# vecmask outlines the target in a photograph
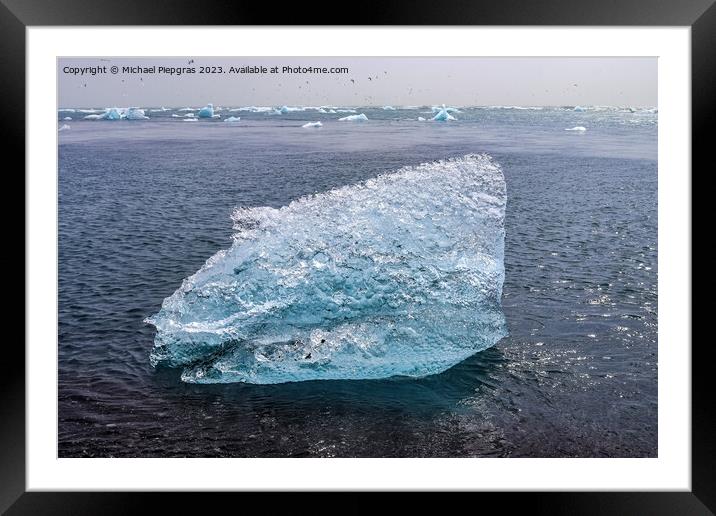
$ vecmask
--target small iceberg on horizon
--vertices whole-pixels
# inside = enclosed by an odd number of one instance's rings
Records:
[[[238,122],[242,119],[239,117],[231,116],[224,119],[224,122],[235,123],[233,122]]]
[[[392,106],[388,105],[382,107],[383,110],[394,111],[396,110],[396,108]]]
[[[446,122],[447,121],[456,120],[456,118],[451,115],[449,111],[450,108],[446,108],[444,103],[442,107],[432,119],[434,121]]]
[[[580,126],[576,126],[571,128],[566,128],[565,131],[584,132],[587,130],[586,127]]]
[[[69,130],[72,128],[69,125],[65,124],[64,124],[63,125],[59,127],[58,132],[65,131],[65,130]]]
[[[149,118],[145,113],[143,109],[132,107],[125,110],[124,117],[129,120],[148,120]]]
[[[583,112],[587,109],[581,106],[575,106],[573,109],[573,111],[579,112]]]
[[[72,119],[72,117],[71,117],[67,116],[69,117],[64,117],[63,120],[66,121],[71,121]]]
[[[213,118],[214,116],[214,109],[213,104],[210,103],[205,106],[199,110],[198,115],[199,118]]]
[[[309,122],[303,125],[302,124],[302,128],[318,128],[322,127],[322,123],[319,121],[315,121],[317,122]]]
[[[417,121],[425,121],[427,120],[423,117],[422,116],[418,116]]]
[[[340,121],[368,121],[367,117],[364,113],[360,113],[362,114],[350,115],[337,119]]]

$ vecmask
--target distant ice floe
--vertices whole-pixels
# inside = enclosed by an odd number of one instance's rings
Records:
[[[136,107],[124,108],[118,108],[114,107],[112,108],[107,108],[103,113],[99,114],[95,113],[87,115],[83,118],[86,120],[121,120],[125,119],[130,120],[144,120],[149,119],[144,110]],[[79,110],[80,112],[84,112],[84,110]]]
[[[348,108],[336,108],[335,111],[337,113],[356,113],[358,112],[354,109]]]
[[[69,125],[65,124],[63,124],[63,125],[59,127],[58,132],[68,130],[72,129],[71,128]]]
[[[460,109],[456,107],[451,107],[444,104],[440,105],[442,106],[432,106],[431,108],[433,113],[438,113],[442,111],[446,111],[448,113],[461,113]]]
[[[442,122],[449,121],[457,119],[450,114],[450,108],[447,108],[443,103],[442,107],[432,119],[434,121],[438,121]]]
[[[581,106],[575,106],[573,109],[573,111],[581,112],[586,111],[586,108],[585,108]]]
[[[224,122],[235,123],[233,122],[238,122],[242,119],[239,117],[231,116],[225,119],[224,118]]]
[[[196,108],[186,107],[185,108],[181,108],[176,111],[194,111],[198,110]]]
[[[322,127],[322,123],[319,121],[315,121],[317,122],[309,122],[303,125],[302,124],[302,128],[318,128]]]
[[[150,118],[146,115],[144,110],[139,108],[131,107],[133,108],[128,108],[124,114],[124,117],[129,120],[146,120]]]
[[[196,116],[196,114],[194,113],[187,113],[183,115],[183,117],[188,118],[195,118]]]
[[[421,121],[426,121],[426,119],[424,117],[420,116],[417,119],[417,120],[423,122]]]
[[[74,113],[76,110],[72,108],[60,108],[62,109],[58,109],[58,113],[63,112],[65,112]]]
[[[364,113],[360,113],[362,114],[350,115],[337,119],[340,121],[368,121],[367,117]]]
[[[71,121],[72,119],[72,118],[68,116],[69,117],[64,117],[63,120],[66,121]]]
[[[274,107],[268,106],[244,106],[246,107],[241,107],[229,109],[230,112],[242,112],[240,111],[259,113],[267,113],[275,111]]]
[[[148,110],[151,112],[163,112],[168,111],[171,109],[162,106],[161,108],[156,108]]]
[[[199,118],[213,118],[214,116],[214,111],[213,104],[210,103],[205,106],[199,110],[198,115]]]
[[[183,121],[186,122],[194,122],[198,121],[198,118],[184,118]]]
[[[585,127],[581,126],[576,126],[574,127],[565,129],[565,131],[566,131],[585,132],[587,130]]]
[[[396,110],[396,108],[392,106],[388,105],[382,107],[383,110],[387,110],[392,111]]]

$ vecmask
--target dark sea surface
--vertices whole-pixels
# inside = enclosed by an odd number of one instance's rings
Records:
[[[471,108],[455,114],[458,120],[445,123],[416,121],[418,116],[431,118],[430,108],[388,110],[363,108],[368,122],[338,122],[340,114],[300,111],[278,114],[218,111],[221,116],[242,116],[235,125],[218,119],[184,123],[178,110],[147,112],[151,120],[82,121],[86,113],[60,111],[57,124],[71,127],[59,132],[59,457],[656,457],[657,449],[657,113],[648,110]],[[406,165],[482,152],[492,155],[503,167],[507,188],[504,308],[510,336],[441,374],[420,379],[397,378],[360,381],[317,381],[269,385],[232,384],[198,385],[180,382],[180,370],[151,368],[149,360],[155,329],[143,321],[211,256],[232,244],[231,210],[240,206],[283,206],[302,196],[352,184]],[[321,129],[303,129],[302,123],[322,120]],[[564,130],[583,125],[585,132]]]

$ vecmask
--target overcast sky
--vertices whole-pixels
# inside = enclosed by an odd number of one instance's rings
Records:
[[[448,57],[413,58],[339,57],[207,57],[159,58],[59,58],[58,63],[58,107],[160,107],[202,106],[210,102],[217,106],[349,105],[429,105],[445,103],[449,105],[604,105],[657,107],[657,59],[652,57],[567,58],[555,57],[496,58]],[[156,73],[122,73],[123,66],[193,67],[196,73],[185,73],[180,76]],[[282,73],[283,66],[347,67],[350,72],[341,74]],[[249,66],[279,67],[279,73],[228,73],[231,66],[238,68]],[[75,75],[64,71],[66,67],[80,68],[105,66],[107,71],[93,75]],[[198,74],[200,67],[222,66],[223,74]],[[118,66],[119,73],[111,74],[111,66]]]

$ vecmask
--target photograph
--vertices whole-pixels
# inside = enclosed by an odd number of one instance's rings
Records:
[[[658,86],[657,56],[568,57],[348,56],[57,57],[57,458],[658,458]]]

